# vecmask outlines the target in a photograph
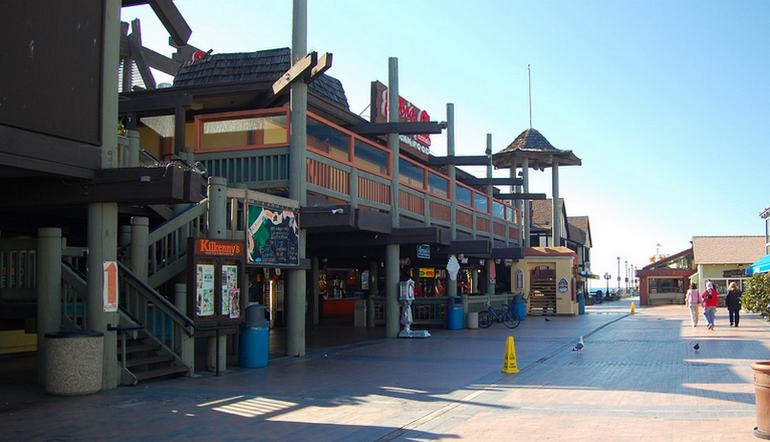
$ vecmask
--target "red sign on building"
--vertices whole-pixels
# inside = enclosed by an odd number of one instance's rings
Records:
[[[388,121],[388,87],[379,81],[374,81],[371,85],[371,122],[378,123],[383,123]],[[419,134],[417,135],[400,135],[401,148],[415,156],[424,160],[427,160],[430,153],[431,140],[429,134]],[[430,116],[427,111],[420,109],[404,98],[399,96],[399,120],[407,122],[430,122]]]

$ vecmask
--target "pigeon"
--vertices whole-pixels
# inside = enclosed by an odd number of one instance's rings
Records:
[[[576,351],[580,352],[584,347],[584,345],[583,336],[580,336],[579,342],[575,344],[574,349],[573,347],[572,351]]]
[[[696,344],[693,347],[693,348],[696,352],[699,351],[700,347],[698,343],[694,343]]]
[[[545,317],[544,319],[546,322],[550,322],[551,320],[549,318]]]

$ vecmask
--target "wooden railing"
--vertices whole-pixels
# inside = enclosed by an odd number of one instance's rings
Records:
[[[141,325],[148,337],[169,353],[173,355],[177,362],[192,371],[192,367],[182,359],[184,339],[193,337],[195,330],[193,321],[147,284],[143,282],[124,265],[118,262],[119,271],[118,278],[120,291],[119,308],[137,323]]]
[[[413,301],[412,308],[412,312],[415,325],[446,325],[446,313],[449,302],[449,297],[418,297]],[[488,300],[495,308],[499,308],[504,305],[509,304],[512,300],[515,294],[507,293],[502,294],[491,295],[461,295],[457,301],[462,303],[464,313],[473,312],[483,311]],[[385,305],[386,301],[385,297],[373,297],[374,305],[374,318],[376,326],[385,324]]]
[[[206,215],[208,208],[208,200],[204,199],[176,217],[159,226],[149,234],[149,247],[148,278],[149,286],[157,287],[186,269],[187,241],[190,236],[205,237],[207,230]]]
[[[314,126],[325,125],[338,139],[332,140],[319,137],[307,142],[307,176],[308,191],[327,198],[332,202],[341,202],[386,211],[391,209],[391,177],[392,165],[382,163],[384,157],[393,162],[388,148],[345,129],[313,113],[307,115]],[[204,164],[209,176],[221,176],[227,178],[230,185],[244,185],[251,189],[288,187],[289,171],[289,146],[263,145],[231,146],[216,152],[206,151],[196,144],[196,160]],[[448,195],[449,177],[405,156],[398,160],[407,163],[412,175],[407,181],[399,184],[399,206],[403,216],[429,224],[450,225],[452,195]],[[457,181],[456,186],[464,191],[463,201],[458,200],[456,215],[456,228],[473,236],[490,237],[504,241],[518,239],[515,211],[510,201],[490,200],[489,194]],[[204,118],[213,120],[249,116],[284,115],[288,109],[277,108],[231,114],[211,114]],[[379,153],[373,157],[358,156],[356,147]]]
[[[62,260],[61,269],[62,327],[69,330],[84,329],[87,323],[87,304],[88,290],[87,286],[86,275],[81,273],[69,263]]]

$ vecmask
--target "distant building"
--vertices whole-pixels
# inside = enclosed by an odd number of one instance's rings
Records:
[[[765,247],[766,241],[765,236],[694,236],[692,241],[694,258],[693,262],[698,273],[690,279],[698,284],[701,290],[706,280],[710,280],[721,295],[726,295],[728,283],[736,282],[742,290],[743,282],[747,279],[746,270],[753,263],[761,258],[765,253]]]
[[[558,232],[562,232],[557,242],[552,241],[552,236],[553,202],[551,198],[543,200],[535,200],[531,201],[530,243],[532,247],[561,246],[567,246],[569,238],[569,230],[567,227],[567,213],[564,198],[560,199],[560,203],[562,214],[561,219],[562,225]]]
[[[750,276],[756,273],[762,273],[770,271],[770,206],[760,213],[760,217],[765,220],[765,235],[764,256],[750,265],[746,270],[746,275]]]
[[[666,303],[683,303],[683,295],[691,277],[696,271],[693,264],[693,249],[689,248],[648,265],[637,271],[635,275],[639,278],[640,292],[640,305],[652,305]]]

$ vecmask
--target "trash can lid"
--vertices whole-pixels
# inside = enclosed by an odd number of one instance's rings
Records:
[[[46,333],[45,336],[47,338],[51,338],[55,339],[62,338],[83,338],[102,337],[104,333],[90,330],[74,330],[72,331],[63,331],[50,333]]]

